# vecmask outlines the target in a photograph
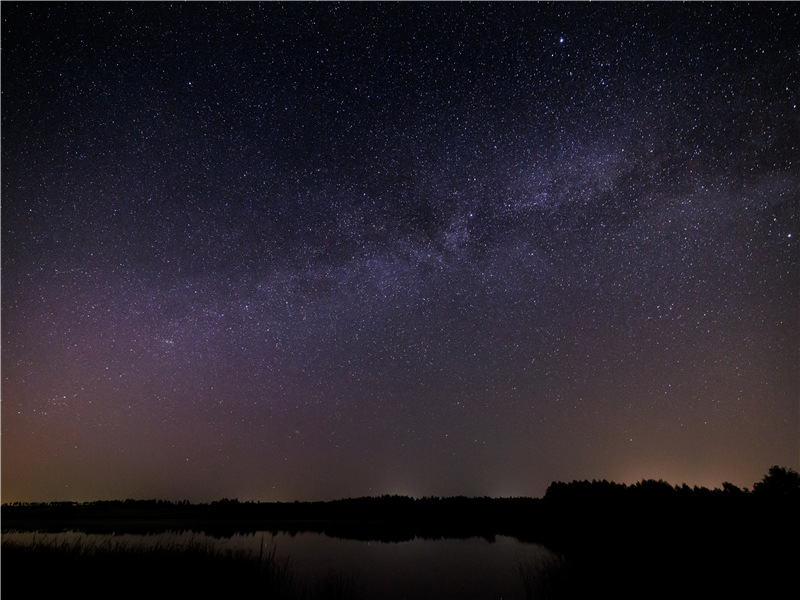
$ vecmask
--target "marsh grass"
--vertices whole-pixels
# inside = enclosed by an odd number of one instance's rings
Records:
[[[305,592],[308,598],[324,598],[327,600],[347,600],[357,597],[357,578],[355,573],[346,573],[334,571],[329,571],[326,575],[316,580]]]
[[[551,554],[533,559],[528,559],[520,561],[515,568],[516,573],[521,577],[525,593],[525,597],[529,600],[554,600],[575,597],[574,577],[575,573],[570,561],[562,555],[556,554]]]
[[[147,545],[130,543],[109,536],[99,541],[87,542],[81,539],[66,541],[43,536],[28,543],[3,540],[0,556],[2,563],[2,592],[4,597],[47,597],[51,595],[75,595],[84,600],[95,598],[201,598],[240,595],[261,598],[310,600],[315,598],[344,600],[357,597],[355,576],[336,573],[310,581],[300,578],[292,568],[289,558],[278,558],[275,547],[269,548],[262,542],[258,551],[218,547],[210,542],[193,540],[186,541],[174,540]]]

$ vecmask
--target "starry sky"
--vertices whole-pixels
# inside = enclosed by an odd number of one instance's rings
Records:
[[[749,488],[773,465],[800,468],[800,260],[800,16],[797,4],[289,3],[2,3],[2,498],[4,502],[126,498],[280,500],[318,500],[367,495],[542,496],[552,480],[603,479],[632,483],[647,478],[719,488],[724,481]]]

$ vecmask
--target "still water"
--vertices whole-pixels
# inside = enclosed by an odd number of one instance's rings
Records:
[[[360,598],[407,599],[435,598],[473,600],[525,599],[525,591],[522,577],[516,569],[522,564],[537,564],[552,558],[550,551],[538,544],[523,543],[511,537],[498,536],[491,541],[480,537],[464,539],[416,539],[400,542],[360,541],[331,537],[318,533],[307,532],[295,534],[260,532],[217,538],[191,532],[142,535],[101,535],[67,532],[58,534],[26,533],[6,533],[3,540],[23,542],[67,542],[87,545],[167,545],[190,543],[213,544],[221,549],[246,550],[259,554],[261,547],[267,553],[274,548],[277,559],[289,558],[291,570],[301,577],[323,577],[332,572],[355,576],[357,592]]]

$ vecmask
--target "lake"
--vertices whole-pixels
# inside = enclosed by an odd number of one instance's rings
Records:
[[[274,548],[278,559],[289,557],[292,570],[300,577],[323,577],[331,572],[355,575],[358,596],[367,599],[402,599],[433,598],[475,600],[527,598],[522,576],[518,571],[519,566],[544,564],[555,556],[542,545],[521,542],[512,537],[498,536],[491,540],[480,537],[461,539],[416,539],[399,542],[364,541],[336,538],[319,533],[275,534],[265,531],[219,538],[191,532],[138,535],[132,534],[104,535],[69,532],[53,534],[11,532],[3,535],[4,540],[26,543],[47,541],[79,543],[85,545],[171,545],[191,542],[210,543],[221,549],[250,550],[258,554],[263,544],[265,553]]]

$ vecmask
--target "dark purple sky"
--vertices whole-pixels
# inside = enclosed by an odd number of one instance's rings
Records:
[[[800,15],[796,4],[622,4],[136,3],[2,4],[2,501],[118,498],[308,500],[378,494],[540,496],[552,480],[664,478],[672,483],[751,486],[774,464],[799,468],[799,388]]]

